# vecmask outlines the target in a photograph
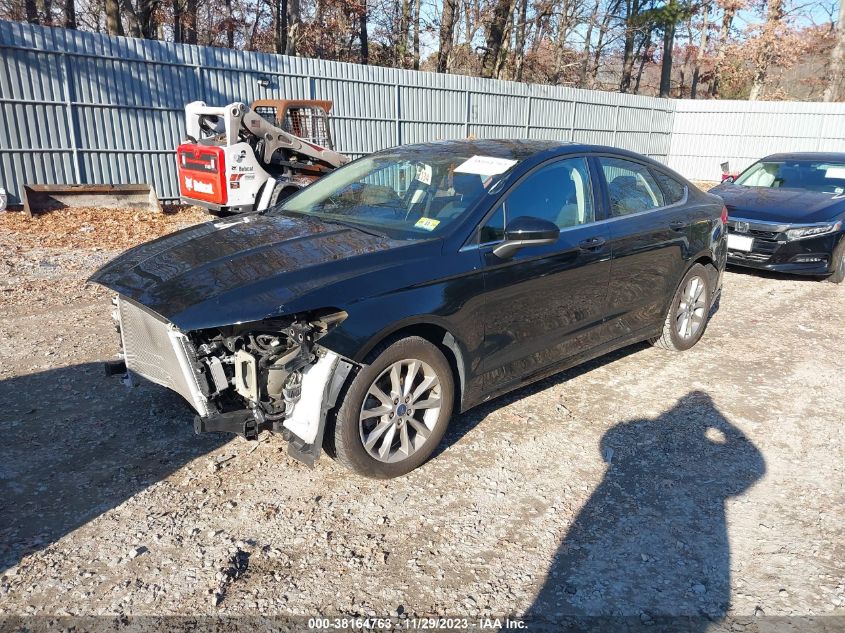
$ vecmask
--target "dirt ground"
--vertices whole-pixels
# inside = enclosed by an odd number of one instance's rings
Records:
[[[689,352],[674,355],[642,344],[561,374],[454,418],[441,451],[428,464],[402,479],[378,482],[355,477],[325,456],[312,470],[286,456],[284,440],[266,433],[255,443],[225,435],[193,435],[190,412],[177,396],[150,383],[131,389],[104,375],[100,364],[117,350],[108,293],[83,282],[88,273],[130,244],[202,219],[196,211],[160,218],[137,215],[129,225],[114,213],[86,212],[29,220],[6,213],[0,221],[0,615],[375,615],[400,619],[429,615],[468,617],[511,614],[551,621],[563,616],[624,616],[646,625],[666,616],[691,618],[692,630],[742,629],[748,622],[773,616],[815,616],[829,631],[845,628],[845,285],[731,270],[727,275],[721,305],[701,343]]]

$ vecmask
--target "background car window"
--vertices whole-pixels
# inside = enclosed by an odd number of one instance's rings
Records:
[[[499,205],[481,229],[479,240],[480,244],[502,241],[504,237],[505,218],[504,205]]]
[[[665,206],[664,197],[662,191],[647,167],[627,160],[604,157],[600,157],[599,161],[602,167],[608,187],[611,210],[611,217],[619,217]]]
[[[823,193],[840,194],[845,193],[845,164],[840,164],[801,160],[792,160],[781,162],[770,162],[762,161],[752,166],[737,178],[736,184],[750,187],[799,189]]]
[[[508,217],[529,216],[549,220],[562,229],[594,221],[594,214],[589,174],[585,158],[575,158],[557,161],[536,171],[523,181],[508,195],[505,204]]]
[[[667,205],[675,204],[683,200],[686,190],[686,186],[682,183],[667,175],[661,172],[655,170],[651,172],[659,183],[663,191],[664,197],[664,203]]]

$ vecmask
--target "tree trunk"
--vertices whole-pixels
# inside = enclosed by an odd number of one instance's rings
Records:
[[[716,53],[716,60],[714,68],[714,77],[710,87],[710,96],[715,98],[718,94],[720,73],[724,66],[724,61],[726,56],[728,40],[730,36],[730,31],[736,12],[736,8],[732,6],[725,9],[719,35],[719,41]]]
[[[639,95],[640,86],[645,64],[648,58],[652,43],[652,39],[653,27],[650,27],[645,36],[642,48],[642,53],[640,58],[640,62],[634,88],[634,93]]]
[[[527,23],[527,16],[528,0],[519,0],[519,22],[516,29],[516,38],[515,49],[516,57],[515,62],[514,77],[516,81],[522,81],[522,77],[524,65],[525,50]]]
[[[232,0],[225,0],[226,18],[225,30],[227,47],[233,50],[234,46],[234,20]],[[287,35],[285,31],[285,36]]]
[[[65,11],[64,28],[71,29],[76,29],[77,27],[76,11],[75,0],[65,0]]]
[[[442,73],[448,72],[453,43],[455,23],[456,23],[458,0],[443,0],[443,8],[442,12],[439,36],[439,46],[437,60],[437,72]]]
[[[406,67],[408,51],[408,37],[410,22],[410,13],[411,9],[410,0],[401,0],[401,8],[399,11],[398,29],[395,35],[397,62],[397,67],[402,68]]]
[[[671,90],[672,56],[673,52],[676,24],[671,20],[664,26],[663,46],[660,81],[660,88],[659,97],[669,97]]]
[[[492,16],[487,25],[486,47],[482,61],[482,76],[491,78],[496,76],[501,52],[505,44],[505,38],[512,5],[510,0],[495,0]]]
[[[367,20],[368,22],[368,10],[366,2],[365,2],[359,15],[360,47],[360,63],[366,65],[369,63],[369,52],[368,29]]]
[[[287,40],[287,55],[293,56],[297,55],[297,47],[299,35],[301,28],[301,7],[300,0],[289,0],[288,4],[289,10],[289,18],[288,20],[289,28]]]
[[[605,38],[610,29],[610,24],[619,6],[620,0],[615,1],[617,2],[608,5],[604,16],[603,16],[599,30],[599,35],[596,46],[593,53],[593,63],[588,80],[588,86],[591,90],[596,87],[600,65],[601,57],[605,44]]]
[[[184,19],[185,17],[184,37],[184,41],[189,44],[198,44],[197,33],[197,20],[198,0],[186,0]]]
[[[25,9],[27,22],[34,24],[39,24],[39,19],[38,12],[35,0],[25,0]]]
[[[709,4],[705,1],[702,5],[702,27],[699,48],[695,60],[691,85],[690,90],[690,99],[696,99],[698,86],[700,78],[700,71],[701,63],[705,55],[708,41],[709,17]]]
[[[52,0],[36,0],[36,10],[42,24],[48,26],[52,26]]]
[[[762,47],[757,61],[753,84],[749,96],[749,101],[755,101],[759,99],[764,89],[773,53],[774,43],[777,28],[783,16],[783,0],[769,0],[766,25],[764,27]]]
[[[586,84],[590,63],[590,55],[592,35],[593,28],[596,22],[601,0],[595,0],[586,29],[582,61],[579,71],[578,86],[583,88]],[[562,54],[563,41],[559,41],[558,46],[558,55]],[[559,71],[556,67],[556,75]],[[560,64],[556,62],[556,66]]]
[[[420,66],[420,36],[421,14],[421,0],[415,0],[413,19],[413,66],[414,70],[419,70]]]
[[[623,56],[622,73],[619,91],[626,94],[630,88],[633,73],[634,61],[634,47],[637,30],[632,22],[639,9],[639,4],[638,0],[625,0],[625,7],[626,11],[624,44],[623,49]]]
[[[284,13],[282,5],[282,0],[273,0],[274,17],[273,20],[273,37],[274,52],[277,54],[282,54],[285,49],[285,46],[283,42],[284,37],[283,33],[284,29],[284,22],[283,17]]]
[[[121,20],[119,0],[104,0],[104,5],[105,9],[107,34],[114,36],[123,36],[124,32]]]
[[[845,0],[840,0],[840,5],[837,29],[837,38],[836,43],[831,53],[831,60],[829,72],[829,82],[824,92],[823,100],[827,102],[839,101],[845,98]]]

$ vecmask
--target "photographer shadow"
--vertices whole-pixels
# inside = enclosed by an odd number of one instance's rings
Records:
[[[730,552],[725,509],[726,501],[751,487],[765,472],[764,458],[758,449],[718,411],[708,394],[693,391],[657,419],[640,419],[618,424],[604,435],[600,449],[607,468],[605,476],[577,516],[554,557],[544,584],[525,616],[533,631],[596,631],[625,630],[702,632],[724,618],[730,605]]]

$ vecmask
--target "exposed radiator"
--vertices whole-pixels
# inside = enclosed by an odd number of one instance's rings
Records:
[[[189,339],[159,315],[119,296],[118,301],[118,310],[125,361],[128,369],[155,383],[173,390],[181,395],[203,416],[209,415],[208,401],[198,381],[193,368],[195,363],[195,352]]]

